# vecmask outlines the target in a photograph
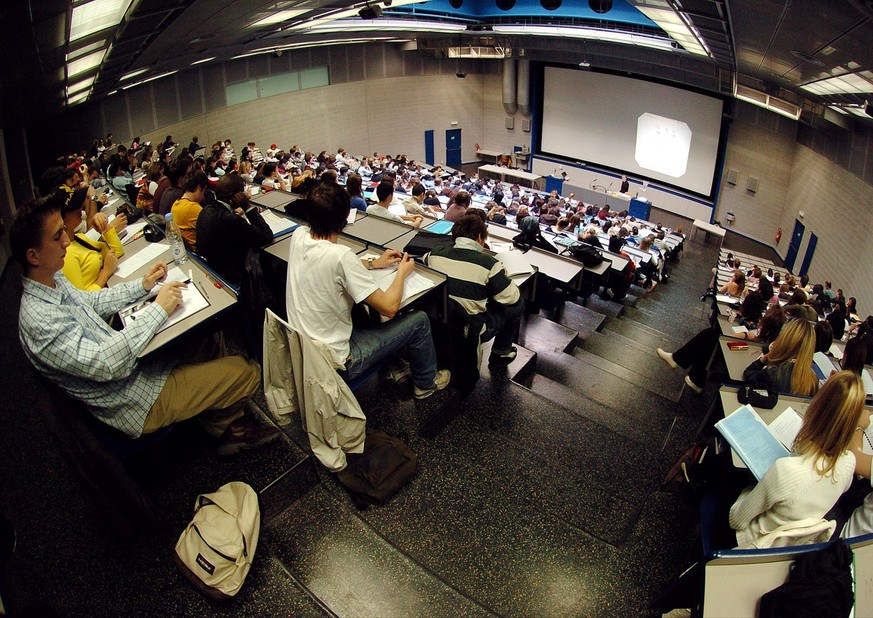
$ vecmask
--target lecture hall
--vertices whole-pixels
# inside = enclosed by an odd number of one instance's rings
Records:
[[[92,0],[14,0],[0,9],[0,301],[3,354],[0,455],[0,616],[168,615],[413,616],[738,616],[815,614],[873,616],[873,269],[873,221],[863,205],[873,202],[873,9],[863,0]]]

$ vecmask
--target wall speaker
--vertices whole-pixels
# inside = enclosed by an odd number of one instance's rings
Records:
[[[522,130],[529,133],[531,130],[531,120],[526,118],[522,120]]]
[[[540,3],[543,8],[550,11],[554,11],[560,7],[562,3],[562,0],[540,0]]]
[[[758,184],[759,180],[753,177],[749,177],[747,181],[747,187],[746,185],[747,190],[753,193],[757,192],[758,188]]]
[[[506,129],[513,130],[514,128],[514,118],[512,117],[506,117],[505,121],[505,125]]]
[[[460,9],[463,3],[463,0],[449,0],[449,3],[451,7],[456,9]]]
[[[738,172],[735,170],[728,170],[726,178],[726,182],[731,185],[736,185],[738,181]]]
[[[505,11],[512,9],[515,5],[515,0],[496,0],[496,5],[498,9]]]
[[[361,9],[358,14],[362,19],[369,20],[375,19],[381,17],[382,13],[382,8],[378,5],[370,6],[368,5]]]
[[[589,7],[596,13],[602,14],[606,13],[611,10],[613,4],[612,0],[589,0]]]

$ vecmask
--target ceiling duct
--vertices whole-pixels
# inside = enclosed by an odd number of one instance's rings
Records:
[[[531,117],[530,94],[530,60],[518,60],[517,75],[517,98],[516,96],[518,110],[521,114],[527,117]]]
[[[503,103],[506,113],[511,115],[516,113],[517,109],[516,90],[517,62],[515,59],[505,59],[503,65]]]

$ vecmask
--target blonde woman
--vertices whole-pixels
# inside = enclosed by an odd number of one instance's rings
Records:
[[[764,539],[780,526],[807,520],[818,520],[826,514],[852,482],[856,461],[850,446],[857,430],[865,428],[869,423],[869,415],[864,412],[865,391],[860,377],[848,370],[833,375],[812,401],[804,417],[802,427],[795,440],[791,456],[779,459],[755,486],[744,489],[729,511],[729,524],[735,532],[738,547],[767,544]],[[784,539],[775,545],[790,544]]]
[[[813,396],[818,388],[818,379],[812,369],[813,357],[815,346],[815,331],[812,323],[803,319],[791,319],[784,325],[769,350],[746,368],[743,374],[743,381],[750,385],[799,396]]]

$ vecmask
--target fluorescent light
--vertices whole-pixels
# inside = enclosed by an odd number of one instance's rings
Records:
[[[471,58],[475,59],[482,58],[505,58],[505,53],[502,47],[469,46],[463,46],[461,47],[450,47],[446,49],[448,58]]]
[[[119,79],[119,81],[124,81],[145,73],[151,69],[147,67],[137,70],[136,70],[126,74]]]
[[[275,12],[253,23],[249,27],[254,28],[277,24],[297,17],[309,11],[311,9],[289,9]]]
[[[675,11],[668,3],[656,0],[648,0],[644,5],[637,4],[636,8],[668,34],[682,46],[688,52],[696,55],[711,56],[710,51],[690,19],[683,13]]]
[[[358,8],[354,8],[341,11],[328,15],[309,20],[305,22],[291,26],[286,30],[295,30],[306,29],[319,24],[328,23],[340,19],[348,17],[357,16],[360,9]]]
[[[93,69],[100,66],[107,50],[103,49],[67,63],[67,79],[75,76]]]
[[[178,72],[178,70],[174,70],[169,72],[163,73],[137,82],[132,84],[124,85],[120,88],[127,89],[131,89],[152,81],[174,74]],[[112,93],[118,92],[118,89]]]
[[[801,112],[801,108],[791,103],[745,86],[737,85],[734,90],[734,96],[739,99],[792,119],[796,121],[800,118]]]
[[[585,39],[619,43],[664,50],[673,51],[673,44],[671,40],[644,35],[611,30],[572,27],[528,25],[493,25],[494,33],[539,36],[548,36]]]
[[[96,79],[96,75],[71,85],[68,85],[66,89],[67,96],[77,93],[92,86]]]
[[[83,92],[72,97],[68,97],[67,101],[67,105],[72,105],[86,100],[90,94],[90,90]]]
[[[242,59],[268,53],[273,53],[276,51],[285,51],[295,49],[314,47],[321,47],[382,41],[395,42],[405,42],[405,39],[398,39],[392,36],[374,37],[346,38],[329,41],[310,41],[290,44],[279,46],[274,46],[267,48],[263,48],[234,56],[230,59]]]
[[[70,42],[108,28],[118,25],[121,21],[131,4],[133,0],[93,0],[74,6],[70,24]]]
[[[361,20],[357,19],[337,21],[312,25],[307,30],[312,33],[343,32],[364,32],[375,31],[379,32],[398,31],[452,32],[466,31],[466,25],[460,24],[417,20],[395,19],[383,19],[373,20]]]
[[[842,75],[805,84],[800,86],[800,88],[814,94],[825,96],[839,94],[864,94],[873,93],[873,75],[870,75],[868,70],[860,73],[847,73]]]
[[[214,56],[192,62],[191,66],[197,65],[211,61],[215,59],[216,57]]]
[[[92,52],[102,48],[106,45],[106,39],[78,48],[69,50],[66,56],[66,60],[70,61]]]

